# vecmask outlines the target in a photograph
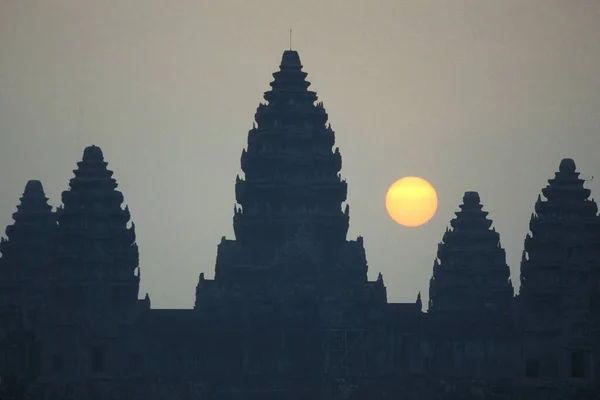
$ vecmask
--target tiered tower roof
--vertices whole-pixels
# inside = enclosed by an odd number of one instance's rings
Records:
[[[123,196],[121,192],[116,190],[117,184],[112,176],[113,172],[108,170],[101,148],[91,145],[84,150],[83,159],[78,164],[78,168],[74,171],[75,177],[70,180],[70,190],[62,192],[63,207],[58,208],[59,240],[57,267],[79,273],[87,273],[93,270],[95,274],[109,278],[125,277],[134,277],[134,271],[138,266],[138,250],[135,240],[135,226],[127,227],[130,216],[128,208],[122,209]]]
[[[526,236],[521,269],[521,287],[519,296],[522,303],[534,310],[556,313],[573,308],[586,308],[590,301],[589,296],[592,291],[590,287],[600,274],[600,265],[597,265],[597,249],[600,242],[600,220],[597,215],[598,207],[594,200],[589,200],[591,190],[584,188],[584,180],[580,178],[574,160],[566,158],[562,160],[554,178],[548,180],[548,185],[541,191],[546,200],[539,195],[535,205],[535,211],[530,220],[530,233]]]
[[[56,217],[48,203],[48,199],[45,195],[41,181],[31,180],[27,183],[16,212],[13,215],[14,223],[6,228],[7,241],[3,237],[0,242],[0,251],[2,255],[0,266],[3,270],[2,275],[15,274],[26,276],[36,270],[45,266],[49,263],[54,244],[54,240],[57,228]]]
[[[478,192],[466,192],[463,198],[463,204],[459,206],[461,210],[455,213],[456,217],[451,222],[452,229],[447,230],[439,247],[433,270],[433,276],[430,283],[430,293],[429,312],[447,311],[471,313],[489,311],[508,312],[514,293],[510,277],[510,270],[506,263],[505,251],[500,244],[499,234],[491,227],[492,221],[487,218],[488,212],[483,211]]]
[[[272,89],[263,95],[268,104],[260,104],[255,115],[256,125],[248,133],[248,148],[242,152],[241,165],[246,178],[238,178],[236,182],[236,198],[241,208],[235,207],[234,228],[237,240],[255,247],[266,247],[274,248],[273,244],[283,244],[295,235],[302,224],[311,240],[324,246],[335,242],[340,243],[345,240],[348,227],[348,215],[342,211],[341,205],[346,199],[347,190],[346,183],[340,178],[341,156],[338,149],[331,151],[335,140],[333,130],[326,124],[328,117],[322,103],[315,103],[317,96],[315,92],[307,90],[310,84],[306,79],[307,74],[303,72],[299,56],[295,50],[284,51],[279,71],[273,74]]]
[[[327,122],[328,116],[322,103],[318,102],[316,93],[307,89],[309,85],[297,51],[284,51],[278,72],[274,72],[270,90],[264,93],[265,102],[259,105],[255,115],[255,124],[249,132],[247,149],[242,151],[241,162],[244,178],[237,176],[235,189],[236,201],[233,220],[235,240],[222,239],[218,247],[214,281],[201,278],[197,287],[196,309],[205,309],[217,299],[251,298],[257,303],[265,304],[269,295],[282,304],[299,304],[306,308],[319,299],[346,299],[350,293],[359,293],[385,300],[385,288],[383,283],[367,286],[367,263],[362,237],[354,241],[346,241],[349,222],[349,206],[342,207],[347,195],[347,185],[340,175],[342,163],[339,149],[333,149],[335,134]]]

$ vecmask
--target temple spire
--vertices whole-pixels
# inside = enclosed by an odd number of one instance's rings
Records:
[[[264,93],[264,101],[257,106],[255,121],[247,135],[247,148],[242,150],[240,162],[243,175],[235,178],[235,195],[237,204],[233,211],[234,239],[221,241],[218,247],[214,280],[199,279],[195,308],[200,311],[211,304],[215,282],[219,282],[219,287],[233,285],[255,291],[253,286],[265,281],[276,280],[282,288],[297,279],[309,281],[319,280],[360,287],[368,282],[366,255],[362,238],[352,241],[347,240],[349,221],[349,208],[345,203],[347,196],[347,182],[341,178],[342,159],[341,152],[335,146],[335,134],[328,121],[328,116],[323,103],[317,101],[317,94],[310,89],[298,52],[290,48],[282,53],[278,71],[274,72],[270,90]],[[385,287],[382,279],[373,283],[378,301],[385,301]],[[296,289],[286,293],[278,289],[274,296],[297,296]],[[341,291],[335,296],[340,297],[351,291]]]
[[[596,282],[600,273],[600,268],[596,268],[588,261],[596,258],[595,253],[589,249],[595,248],[600,230],[597,204],[590,198],[590,190],[584,187],[584,180],[580,178],[574,161],[568,157],[561,161],[554,178],[548,180],[548,185],[542,189],[543,196],[538,196],[535,206],[535,212],[531,217],[529,226],[531,233],[526,234],[521,264],[521,286],[519,299],[528,311],[556,314],[577,308],[584,309],[589,305],[591,291],[583,289],[591,282]],[[592,276],[591,281],[584,277]]]
[[[19,273],[32,269],[36,269],[46,266],[50,260],[57,228],[56,218],[45,194],[41,182],[37,180],[29,180],[26,185],[17,210],[13,215],[14,224],[8,226],[6,230],[7,240],[1,239],[0,244],[0,251],[2,255],[0,265],[4,268],[12,269]]]
[[[452,229],[444,233],[442,242],[439,246],[436,260],[434,261],[433,276],[430,282],[430,312],[449,311],[453,312],[472,313],[492,311],[509,312],[514,293],[510,278],[510,271],[506,263],[505,251],[500,244],[499,234],[491,229],[492,221],[487,218],[488,213],[482,210],[479,194],[475,192],[466,192],[455,218],[451,222]]]
[[[592,191],[584,187],[585,181],[579,177],[580,173],[576,171],[576,166],[574,161],[568,157],[560,161],[559,171],[555,173],[555,177],[548,180],[548,185],[542,189],[542,194],[548,201],[544,201],[539,195],[535,206],[535,210],[538,215],[565,214],[577,214],[583,217],[586,217],[596,213],[597,209],[594,202],[588,200]]]
[[[135,279],[135,270],[138,266],[138,250],[135,241],[135,226],[127,227],[130,217],[129,207],[122,208],[123,196],[117,189],[117,181],[112,177],[113,172],[107,169],[107,163],[100,148],[94,145],[86,148],[69,184],[70,190],[61,193],[64,207],[58,210],[59,232],[59,242],[66,244],[59,247],[58,260],[59,266],[66,268],[82,268],[86,265],[109,278],[121,277]]]
[[[346,182],[340,179],[341,157],[339,150],[332,151],[335,140],[333,131],[327,124],[328,116],[322,104],[316,103],[317,97],[315,92],[308,90],[309,85],[298,52],[294,50],[284,50],[278,72],[273,73],[272,88],[263,95],[267,103],[260,104],[255,115],[256,125],[248,133],[248,147],[242,151],[241,162],[244,178],[236,178],[236,199],[243,213],[234,208],[234,230],[237,239],[243,242],[274,243],[281,245],[292,238],[298,225],[305,222],[310,232],[318,232],[324,229],[313,229],[315,225],[331,224],[329,235],[311,238],[314,243],[343,242],[347,233],[348,213],[342,211],[342,204],[346,199],[347,189]],[[264,223],[265,229],[254,230]]]

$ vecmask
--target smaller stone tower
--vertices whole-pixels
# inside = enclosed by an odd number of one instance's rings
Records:
[[[108,169],[101,150],[97,145],[85,148],[82,161],[78,163],[78,169],[74,170],[75,177],[70,180],[70,190],[62,192],[63,206],[58,208],[59,236],[56,266],[63,273],[75,276],[91,275],[98,279],[119,281],[119,287],[123,302],[128,298],[136,300],[139,279],[133,275],[138,267],[138,249],[135,240],[135,225],[127,226],[130,216],[128,207],[122,208],[123,196],[121,192],[116,190],[118,185],[112,176],[113,172]]]
[[[494,228],[490,229],[492,221],[487,218],[488,212],[483,211],[478,192],[466,192],[463,198],[463,204],[459,206],[461,210],[451,222],[452,229],[446,231],[438,248],[437,257],[434,263],[433,274],[430,283],[429,313],[448,312],[473,313],[493,312],[508,313],[511,307],[514,291],[510,278],[510,270],[506,263],[505,250],[501,247],[499,235]]]
[[[91,146],[86,148],[67,190],[62,193],[63,206],[57,209],[58,225],[57,250],[51,268],[51,275],[48,280],[47,302],[48,306],[44,338],[45,378],[50,376],[73,379],[84,379],[91,376],[118,376],[119,372],[128,366],[128,357],[136,343],[130,336],[136,336],[135,327],[138,308],[139,275],[136,271],[138,267],[138,250],[135,240],[135,226],[127,227],[130,216],[128,208],[122,208],[123,194],[116,190],[117,185],[99,147]]]
[[[48,203],[41,182],[32,180],[27,183],[16,212],[13,215],[14,223],[6,228],[7,239],[0,239],[0,251],[3,255],[0,259],[0,316],[0,353],[4,355],[0,360],[0,375],[4,376],[7,369],[21,377],[34,377],[37,373],[39,364],[38,351],[35,341],[34,332],[44,309],[42,297],[44,282],[52,255],[57,228],[56,217]]]
[[[0,259],[0,279],[9,277],[25,279],[32,277],[49,263],[52,254],[57,227],[56,217],[47,201],[41,182],[36,180],[32,180],[27,182],[24,192],[17,207],[17,211],[13,214],[14,223],[6,228],[7,241],[3,237],[0,241],[0,251],[3,255]]]

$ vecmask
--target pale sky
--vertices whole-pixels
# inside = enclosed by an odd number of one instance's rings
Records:
[[[600,2],[593,0],[472,0],[404,1],[160,0],[0,0],[0,227],[9,224],[27,179],[41,179],[52,205],[57,206],[86,145],[100,145],[129,206],[137,229],[142,279],[141,297],[149,291],[154,308],[192,308],[199,272],[213,277],[217,245],[222,235],[233,238],[234,182],[256,109],[289,43],[289,28],[293,29],[293,47],[299,52],[310,82],[326,106],[343,160],[342,174],[349,183],[350,239],[363,235],[372,280],[382,271],[391,302],[412,302],[421,290],[425,304],[437,246],[465,191],[478,190],[506,249],[514,284],[518,287],[520,257],[535,199],[564,157],[573,157],[583,178],[599,177],[586,185],[600,199]],[[426,226],[404,229],[388,218],[384,205],[386,189],[397,179],[412,174],[429,180],[439,193],[439,212]]]

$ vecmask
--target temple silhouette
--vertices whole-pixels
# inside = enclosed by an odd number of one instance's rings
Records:
[[[87,146],[57,210],[51,208],[39,181],[29,181],[0,245],[0,374],[3,380],[18,381],[32,399],[220,399],[226,400],[411,399],[591,399],[596,392],[599,374],[600,216],[571,159],[564,159],[535,204],[521,262],[520,293],[515,295],[499,233],[493,228],[477,192],[466,192],[438,247],[431,277],[429,303],[425,311],[418,293],[413,303],[388,303],[383,276],[369,282],[363,237],[348,241],[349,212],[346,181],[341,178],[342,159],[325,108],[308,85],[297,51],[287,50],[258,110],[240,161],[243,176],[235,178],[234,239],[222,237],[218,245],[214,279],[199,276],[194,309],[170,310],[152,309],[149,295],[139,296],[140,272],[135,232],[128,208],[99,146]]]

